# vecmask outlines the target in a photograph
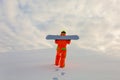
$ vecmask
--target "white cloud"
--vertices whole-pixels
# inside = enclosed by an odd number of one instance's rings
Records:
[[[0,20],[0,33],[3,35],[0,35],[0,51],[5,50],[10,51],[8,50],[15,49],[13,50],[24,49],[43,48],[55,46],[53,41],[49,41],[45,40],[45,36],[48,34],[59,34],[61,30],[66,30],[68,34],[77,34],[80,36],[80,40],[72,42],[72,45],[76,45],[81,48],[86,48],[103,51],[107,52],[108,51],[113,50],[113,52],[117,50],[118,52],[120,49],[120,36],[120,22],[119,24],[120,18],[120,7],[119,9],[120,1],[118,0],[107,0],[109,1],[101,0],[90,0],[92,1],[86,0],[55,0],[50,0],[52,1],[44,0],[20,0],[18,1],[14,0],[13,0],[5,2],[4,0],[3,2],[0,9],[0,14],[2,17]]]

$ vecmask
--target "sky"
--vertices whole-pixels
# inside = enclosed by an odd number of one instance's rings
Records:
[[[66,31],[68,35],[75,34],[75,35],[79,35],[80,39],[76,41],[72,41],[71,46],[77,48],[81,48],[93,50],[101,52],[103,52],[106,54],[114,56],[120,56],[119,51],[120,53],[120,22],[119,24],[120,18],[120,9],[119,4],[120,6],[120,0],[0,0],[0,52],[16,51],[21,50],[41,49],[48,48],[55,48],[56,46],[53,41],[49,41],[45,39],[46,35],[51,34],[55,35],[59,35],[62,30]]]

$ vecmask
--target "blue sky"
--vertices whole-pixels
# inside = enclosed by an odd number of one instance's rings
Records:
[[[59,34],[61,30],[66,30],[68,35],[69,34],[76,34],[80,36],[80,40],[76,41],[72,41],[72,42],[71,46],[75,46],[75,47],[88,49],[105,52],[110,54],[119,56],[120,46],[120,22],[119,24],[120,18],[120,7],[119,9],[120,1],[118,0],[106,0],[108,1],[102,0],[6,0],[0,0],[0,48],[0,52],[15,50],[24,50],[50,48],[56,47],[53,41],[49,41],[45,40],[45,36],[48,34]]]

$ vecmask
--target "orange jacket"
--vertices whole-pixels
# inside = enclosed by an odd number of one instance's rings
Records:
[[[66,49],[66,45],[69,44],[70,44],[71,41],[69,40],[55,40],[55,43],[58,44],[58,45],[57,49]]]

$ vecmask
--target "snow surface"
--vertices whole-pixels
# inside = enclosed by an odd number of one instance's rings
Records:
[[[55,66],[54,65],[55,50],[54,48],[48,49],[35,50],[27,51],[17,51],[4,53],[0,53],[0,80],[120,80],[120,59],[110,56],[101,54],[101,53],[93,51],[81,49],[74,49],[69,47],[68,50],[66,62],[66,67],[63,69],[61,69]]]

